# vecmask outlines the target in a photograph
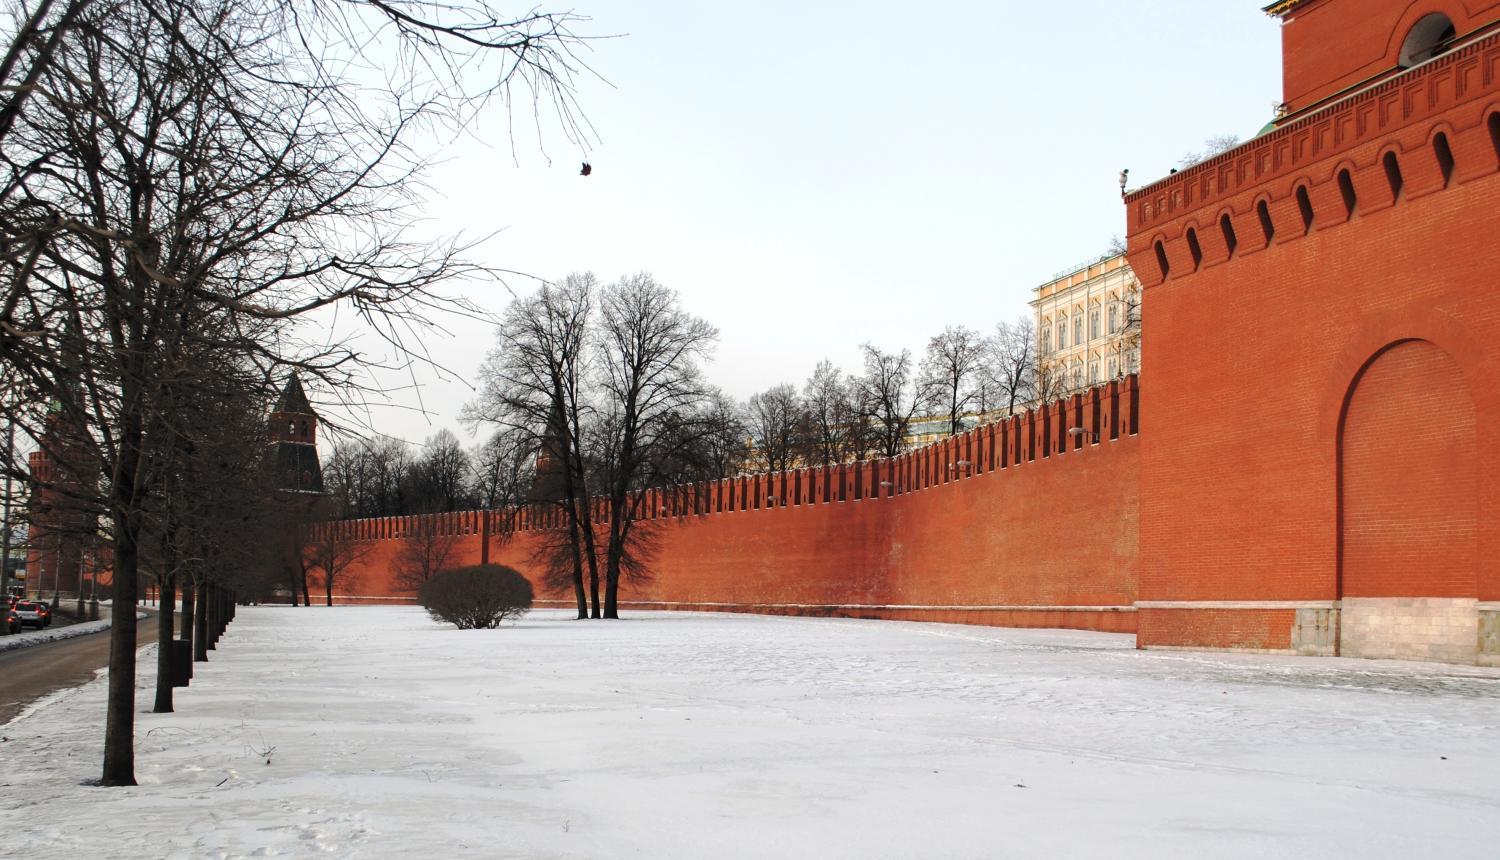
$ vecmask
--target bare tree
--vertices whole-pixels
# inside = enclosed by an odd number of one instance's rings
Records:
[[[757,453],[763,467],[771,472],[789,469],[800,445],[805,419],[803,404],[794,387],[784,383],[751,396],[746,407],[748,422]]]
[[[864,373],[854,380],[860,394],[863,415],[870,419],[875,450],[883,457],[895,457],[905,449],[908,432],[912,420],[926,398],[915,382],[910,352],[904,349],[899,353],[887,352],[867,343],[860,346],[864,356]]]
[[[857,458],[854,441],[860,431],[859,412],[854,401],[854,387],[845,374],[826,358],[818,364],[803,389],[803,395],[806,429],[804,435],[804,461],[814,465],[830,465]]]
[[[1033,319],[1027,315],[1021,315],[1013,322],[999,322],[991,342],[986,371],[996,389],[1008,415],[1031,402],[1036,397],[1035,386],[1039,361],[1037,340]]]
[[[395,558],[395,584],[404,590],[416,592],[437,573],[450,567],[457,558],[456,552],[460,539],[455,535],[444,533],[439,527],[435,517],[419,517],[415,528],[404,537],[402,545]]]
[[[1186,169],[1236,147],[1241,143],[1238,135],[1226,134],[1208,138],[1203,145],[1203,149],[1199,151],[1188,152],[1178,161],[1178,169]]]
[[[721,391],[717,391],[705,402],[699,423],[702,428],[698,444],[699,452],[697,459],[702,465],[700,472],[693,480],[701,481],[728,478],[740,473],[745,467],[749,452],[751,433],[736,402]]]
[[[358,584],[359,580],[351,570],[368,555],[368,545],[344,536],[343,530],[332,527],[318,527],[314,526],[304,540],[304,553],[307,569],[316,575],[317,581],[324,591],[326,606],[333,606],[333,593],[336,587],[348,590]]]
[[[646,487],[656,486],[663,467],[673,459],[682,440],[680,425],[687,417],[697,413],[712,391],[702,378],[699,362],[707,357],[719,334],[713,326],[681,309],[678,295],[643,273],[623,279],[607,288],[602,295],[600,327],[602,396],[608,407],[612,440],[607,498],[610,514],[603,618],[618,618],[618,593],[622,574],[637,571],[643,559],[634,541]]]
[[[539,502],[561,506],[567,521],[568,540],[543,546],[541,559],[552,576],[567,576],[573,585],[579,618],[589,617],[591,594],[595,618],[602,612],[599,596],[600,577],[586,447],[587,426],[594,418],[594,405],[590,400],[592,325],[598,289],[597,280],[590,273],[572,274],[556,285],[544,284],[534,295],[513,300],[497,330],[497,342],[479,369],[480,395],[464,407],[464,418],[471,423],[493,424],[517,436],[518,442],[539,453],[532,496]]]
[[[501,428],[471,452],[469,458],[472,470],[472,494],[481,509],[489,511],[516,507],[529,501],[536,476],[534,467],[537,455],[536,442],[530,433],[518,432],[509,428]]]
[[[985,358],[986,344],[979,332],[963,326],[949,326],[940,334],[930,339],[919,372],[921,389],[926,392],[928,407],[948,417],[948,434],[955,435],[963,429],[963,416],[982,391],[979,382]]]
[[[416,513],[451,512],[468,506],[468,478],[471,468],[468,456],[455,434],[443,428],[423,442],[423,451],[414,464],[413,477],[415,483]]]

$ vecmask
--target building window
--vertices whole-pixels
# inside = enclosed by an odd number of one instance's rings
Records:
[[[1395,153],[1389,151],[1384,154],[1382,162],[1391,191],[1393,200],[1399,200],[1403,188],[1404,182],[1397,157]]]
[[[1266,200],[1260,200],[1257,205],[1257,214],[1266,243],[1268,246],[1274,237],[1274,226],[1269,211]]]
[[[1346,211],[1346,216],[1353,216],[1357,206],[1357,198],[1349,170],[1345,169],[1340,171],[1337,177],[1337,183]]]
[[[1304,233],[1309,232],[1314,222],[1314,211],[1306,185],[1299,185],[1295,192],[1295,197],[1304,227]]]
[[[1497,161],[1500,161],[1500,112],[1494,112],[1489,115],[1487,122],[1492,143],[1497,156]]]
[[[1065,319],[1058,322],[1057,327],[1057,346],[1059,350],[1067,348],[1067,325]]]
[[[1109,378],[1115,378],[1118,374],[1118,363],[1117,359],[1112,357],[1108,361],[1108,374]]]
[[[1073,321],[1073,342],[1075,346],[1084,343],[1083,316],[1081,311],[1075,314]]]
[[[1407,68],[1426,61],[1445,52],[1450,46],[1456,35],[1456,28],[1448,17],[1441,13],[1431,13],[1419,19],[1408,34],[1402,46],[1398,59],[1398,67]]]
[[[1100,335],[1100,313],[1097,308],[1090,311],[1090,318],[1089,325],[1091,338],[1098,338]]]
[[[1454,158],[1446,134],[1440,131],[1434,136],[1433,141],[1434,152],[1442,174],[1444,187],[1450,182],[1455,164]]]
[[[1047,354],[1051,352],[1051,328],[1049,324],[1042,332],[1041,350],[1043,354]]]
[[[1100,369],[1098,361],[1092,361],[1089,366],[1089,379],[1090,385],[1095,385],[1100,381],[1099,376],[1099,371]]]
[[[1108,329],[1110,334],[1116,333],[1119,328],[1119,320],[1118,305],[1114,303],[1110,303],[1108,310]]]

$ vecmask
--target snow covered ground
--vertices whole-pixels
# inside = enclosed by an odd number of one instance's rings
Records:
[[[1130,636],[866,621],[641,612],[620,623],[578,622],[544,611],[502,630],[465,632],[439,626],[415,608],[245,609],[169,715],[150,715],[152,651],[142,651],[137,789],[87,787],[99,768],[104,687],[100,680],[42,701],[0,731],[0,825],[8,853],[30,858],[288,856],[588,857],[1497,856],[1500,833],[1500,670],[1408,663],[1132,650]]]

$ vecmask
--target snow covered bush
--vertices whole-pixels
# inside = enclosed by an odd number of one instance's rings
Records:
[[[451,623],[460,629],[492,629],[508,618],[519,617],[532,607],[533,585],[515,569],[499,565],[478,565],[437,572],[418,591],[418,601],[435,620]]]

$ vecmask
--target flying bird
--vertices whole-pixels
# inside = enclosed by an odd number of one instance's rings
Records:
[[[590,163],[584,161],[580,171],[580,175],[585,176],[591,175],[593,169]]]

